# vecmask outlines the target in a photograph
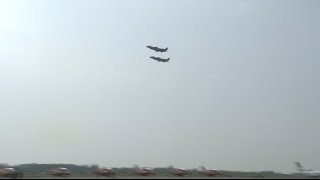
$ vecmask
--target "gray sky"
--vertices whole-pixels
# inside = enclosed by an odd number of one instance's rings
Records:
[[[94,164],[116,167],[130,167],[134,164],[151,167],[172,165],[188,168],[196,168],[201,165],[216,169],[252,171],[269,170],[284,172],[295,172],[292,162],[299,161],[311,168],[320,169],[320,132],[320,51],[320,1],[314,0],[236,0],[163,0],[159,1],[141,0],[8,0],[0,0],[0,119],[1,162],[13,164],[30,163],[63,163]],[[169,48],[168,53],[159,54],[147,49],[146,44]],[[152,60],[148,56],[171,57],[171,62],[162,64]]]

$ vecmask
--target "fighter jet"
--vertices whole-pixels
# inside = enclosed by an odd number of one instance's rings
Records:
[[[109,168],[99,168],[95,170],[94,169],[93,174],[95,174],[97,176],[103,176],[107,177],[111,176],[115,176],[115,173],[113,169]]]
[[[182,177],[187,175],[191,175],[191,174],[188,170],[181,168],[176,168],[172,166],[168,166],[170,167],[168,168],[170,173],[176,176],[178,176]]]
[[[145,46],[148,48],[153,50],[157,52],[162,52],[160,53],[167,52],[168,51],[168,47],[164,49],[156,47],[150,46]]]
[[[141,168],[136,165],[133,167],[133,173],[138,175],[141,176],[150,176],[155,175],[154,169],[145,167],[143,168]]]
[[[214,169],[207,169],[203,166],[202,165],[198,171],[199,173],[204,175],[213,177],[214,176],[220,176],[225,175],[218,170]]]
[[[10,178],[15,179],[19,178],[23,178],[23,172],[20,171],[16,169],[12,168],[0,168],[0,177]]]
[[[63,177],[67,176],[71,176],[72,174],[70,170],[66,168],[61,167],[57,167],[59,168],[56,168],[49,170],[48,174],[52,176]]]
[[[171,59],[170,58],[166,59],[161,59],[163,58],[151,56],[150,58],[160,62],[167,62]]]

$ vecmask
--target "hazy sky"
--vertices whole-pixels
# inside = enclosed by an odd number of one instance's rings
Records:
[[[250,171],[269,170],[284,172],[295,172],[292,162],[299,161],[309,168],[320,169],[320,131],[320,1],[314,0],[180,0],[0,0],[0,119],[1,163],[19,164],[24,163],[62,163],[95,164],[114,167],[130,167],[135,164],[152,167],[173,165],[186,168],[197,168],[201,165],[217,169]],[[147,49],[146,45],[169,47],[168,53],[157,53]],[[151,60],[149,56],[171,57],[170,63],[161,63]]]

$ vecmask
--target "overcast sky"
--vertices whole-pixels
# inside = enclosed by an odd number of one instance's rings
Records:
[[[27,163],[62,163],[95,164],[114,167],[130,167],[135,164],[142,166],[165,167],[171,165],[187,168],[197,168],[201,165],[216,169],[249,171],[272,170],[282,172],[295,172],[293,161],[299,161],[309,168],[320,169],[320,132],[320,1],[312,0],[160,0],[0,0],[0,163],[18,164]],[[169,47],[169,52],[160,54],[146,48],[147,45]],[[167,63],[160,63],[148,57],[157,56],[172,59]]]

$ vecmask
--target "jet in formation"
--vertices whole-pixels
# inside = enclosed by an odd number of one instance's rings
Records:
[[[114,177],[115,175],[115,173],[113,169],[109,168],[99,168],[95,170],[91,173],[95,174],[98,178],[98,176],[110,177]]]
[[[151,56],[150,58],[160,62],[168,62],[170,59],[171,58],[165,59],[158,57]]]
[[[219,171],[215,169],[207,169],[203,166],[201,166],[198,172],[203,175],[209,176],[211,177],[216,176],[220,176],[225,175]]]
[[[162,52],[160,53],[167,52],[168,51],[168,47],[166,48],[165,49],[151,46],[145,46],[148,48],[153,50],[157,52]],[[158,57],[151,56],[150,58],[159,62],[168,62],[170,59],[171,58],[165,59]]]
[[[71,176],[72,174],[70,170],[66,168],[61,167],[57,167],[59,168],[56,168],[49,170],[48,175],[59,177],[62,177]]]
[[[133,173],[141,176],[150,176],[155,175],[154,169],[145,167],[143,168],[139,168],[136,164],[133,168]]]
[[[168,51],[168,47],[164,49],[162,48],[155,47],[151,46],[145,46],[148,48],[157,52],[162,52],[160,53],[167,52]]]
[[[176,168],[172,166],[169,167],[169,173],[170,171],[172,175],[173,173],[173,175],[183,177],[181,176],[191,175],[191,174],[188,170],[181,168]]]
[[[0,168],[0,177],[9,178],[15,179],[19,178],[23,178],[23,173],[14,168]]]

